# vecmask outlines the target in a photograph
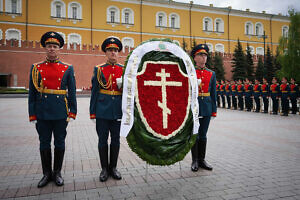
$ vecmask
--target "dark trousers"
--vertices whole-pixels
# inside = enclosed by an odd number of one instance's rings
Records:
[[[231,108],[231,97],[228,95],[226,95],[227,103],[228,108]]]
[[[199,128],[198,133],[197,140],[204,141],[208,140],[207,139],[207,133],[210,122],[211,116],[204,116],[203,118],[199,118],[200,127]]]
[[[51,148],[51,146],[52,132],[54,136],[54,145],[56,149],[63,150],[65,149],[65,140],[67,133],[66,129],[68,124],[68,123],[65,118],[60,120],[37,120],[36,127],[36,129],[39,135],[40,145],[40,150],[52,149]]]
[[[223,95],[221,95],[222,103],[222,107],[225,108],[225,96]]]
[[[291,98],[292,109],[292,113],[294,113],[294,115],[297,111],[297,98],[295,98],[291,97],[290,100]]]
[[[278,99],[276,97],[272,97],[273,107],[273,111],[272,109],[273,113],[278,113]]]
[[[289,108],[289,99],[286,97],[282,97],[281,100],[282,111],[284,114],[288,114]]]
[[[256,112],[259,112],[260,110],[261,104],[260,106],[260,101],[259,97],[254,97],[255,102],[256,106]]]
[[[114,146],[119,146],[120,144],[120,129],[121,121],[114,120],[110,120],[98,118],[96,120],[96,129],[98,136],[98,148],[101,148],[108,145],[108,141],[107,143],[109,133],[110,131],[111,137],[111,145]]]
[[[236,96],[232,96],[232,104],[235,110],[236,108],[237,110],[237,101]]]
[[[263,97],[264,108],[264,112],[268,112],[269,101],[268,97]]]
[[[252,104],[251,106],[252,102],[252,98],[249,96],[245,96],[245,105],[247,110],[251,110]]]
[[[221,96],[217,95],[217,106],[220,107],[220,97]]]
[[[240,110],[243,110],[244,109],[244,105],[243,96],[238,96],[238,105]]]

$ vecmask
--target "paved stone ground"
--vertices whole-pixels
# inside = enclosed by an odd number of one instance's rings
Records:
[[[69,124],[66,145],[66,154],[62,173],[66,184],[62,187],[56,187],[52,182],[41,190],[36,187],[42,172],[40,164],[38,136],[33,125],[28,122],[26,98],[0,98],[0,199],[106,199],[212,199],[300,199],[300,115],[285,117],[256,113],[219,109],[217,118],[211,122],[208,138],[207,160],[215,167],[212,172],[201,170],[195,173],[190,171],[191,157],[189,153],[181,163],[181,172],[179,163],[168,167],[148,166],[149,173],[147,181],[145,176],[146,164],[135,155],[129,148],[124,138],[121,139],[121,149],[118,167],[124,177],[118,182],[111,179],[104,183],[98,181],[100,169],[97,147],[97,138],[94,123],[90,121],[88,116],[89,98],[78,98],[78,116],[77,120]]]

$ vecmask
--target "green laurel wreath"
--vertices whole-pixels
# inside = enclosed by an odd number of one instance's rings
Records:
[[[130,148],[134,152],[143,160],[150,164],[155,165],[170,165],[175,163],[184,159],[185,155],[189,152],[191,148],[194,144],[196,140],[197,135],[193,135],[193,126],[192,113],[190,109],[189,113],[188,118],[185,123],[184,127],[174,136],[166,140],[153,136],[153,134],[147,131],[145,126],[141,120],[141,119],[135,103],[134,110],[134,122],[133,126],[128,135],[126,139]],[[147,61],[171,61],[179,63],[181,70],[186,73],[186,69],[182,60],[169,52],[150,51],[144,55],[139,65],[138,71],[142,70],[143,63]],[[145,42],[154,41],[163,41],[172,42],[172,40],[168,39],[153,39]],[[125,68],[127,65],[127,61],[130,56],[129,54],[125,63]]]

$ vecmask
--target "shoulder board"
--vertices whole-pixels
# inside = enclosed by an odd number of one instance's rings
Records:
[[[34,65],[38,65],[44,63],[46,61],[42,61],[38,62],[33,64]]]
[[[60,61],[59,60],[60,63],[65,65],[72,66],[72,64],[67,63]]]
[[[107,65],[107,63],[103,63],[95,66],[97,67],[101,67],[105,65]]]
[[[124,67],[122,64],[118,63],[115,65],[121,66],[119,67]]]

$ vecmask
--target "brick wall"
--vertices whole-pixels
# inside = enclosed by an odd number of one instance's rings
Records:
[[[10,74],[9,86],[13,86],[24,87],[28,88],[28,83],[29,71],[32,64],[41,61],[45,60],[45,51],[41,47],[39,42],[25,41],[21,41],[21,48],[18,41],[6,41],[0,40],[0,74]],[[60,59],[64,62],[73,64],[75,70],[75,74],[76,78],[77,88],[90,87],[91,85],[91,79],[94,65],[105,63],[106,59],[105,54],[101,51],[99,45],[95,45],[94,47],[86,45],[82,45],[82,49],[81,50],[79,44],[74,51],[74,46],[71,46],[70,49],[63,48],[60,52]],[[231,69],[232,63],[232,54],[224,54],[223,58],[225,73],[225,78],[229,80],[232,76]],[[123,64],[128,54],[128,49],[124,49],[126,50],[119,53],[119,63]],[[257,62],[257,58],[258,57],[254,56],[254,62]]]

